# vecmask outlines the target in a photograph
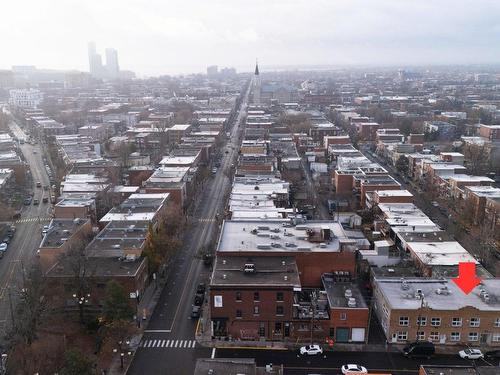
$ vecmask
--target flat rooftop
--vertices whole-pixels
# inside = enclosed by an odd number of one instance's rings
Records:
[[[354,298],[356,302],[356,308],[366,308],[368,307],[357,285],[353,283],[348,283],[336,282],[334,278],[333,274],[323,274],[321,278],[322,280],[323,286],[326,292],[330,308],[348,308],[348,297],[345,296],[350,294],[350,298]]]
[[[239,286],[260,287],[264,286],[275,287],[280,286],[300,288],[301,287],[298,269],[294,257],[288,256],[281,257],[277,256],[250,257],[234,256],[217,256],[212,275],[210,285],[213,286]],[[253,272],[244,271],[248,264],[253,265]]]
[[[413,194],[407,190],[376,190],[374,193],[378,195],[380,197],[413,197]]]
[[[49,224],[49,228],[47,232],[43,238],[40,244],[40,248],[60,248],[63,244],[80,230],[82,226],[89,222],[89,219],[77,218],[75,219],[52,219]]]
[[[417,310],[421,308],[421,300],[415,297],[418,289],[424,294],[424,299],[429,309],[444,311],[453,311],[467,307],[474,307],[482,311],[496,311],[500,312],[500,279],[486,279],[482,280],[482,285],[477,286],[470,294],[464,294],[451,279],[435,279],[413,278],[406,279],[394,278],[375,279],[375,288],[379,290],[384,295],[385,299],[392,309],[402,309]],[[480,293],[483,288],[489,296],[489,302],[486,302]],[[438,288],[441,292],[444,288],[448,292],[438,294]]]
[[[340,251],[340,240],[347,238],[341,224],[331,221],[308,221],[306,224],[292,225],[290,220],[284,219],[282,220],[268,220],[264,222],[260,220],[242,220],[236,221],[230,220],[224,222],[220,236],[218,248],[218,252],[231,251],[259,251],[268,252],[313,251],[336,252]]]
[[[487,182],[494,183],[494,180],[488,177],[484,176],[477,176],[462,174],[455,174],[455,175],[448,177],[452,180],[458,181],[473,182]]]
[[[471,262],[478,264],[479,262],[464,248],[456,241],[444,241],[442,242],[408,242],[407,245],[409,250],[413,254],[424,264],[429,266],[446,265],[457,265],[461,262]]]
[[[90,242],[86,249],[86,252],[89,257],[118,257],[123,256],[124,252],[142,249],[144,245],[147,236],[149,225],[149,221],[112,221]]]

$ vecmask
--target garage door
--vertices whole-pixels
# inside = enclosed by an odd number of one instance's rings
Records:
[[[349,328],[337,328],[336,331],[336,342],[348,342],[349,338]]]
[[[365,328],[352,328],[352,342],[364,342],[365,338]]]

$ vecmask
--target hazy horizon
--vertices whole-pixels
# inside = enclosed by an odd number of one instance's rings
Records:
[[[439,65],[498,64],[500,60],[500,49],[491,47],[500,40],[500,24],[496,21],[500,10],[500,2],[490,0],[434,1],[405,2],[394,0],[313,1],[287,0],[241,2],[222,0],[208,2],[188,0],[150,0],[145,3],[138,0],[109,0],[104,2],[67,0],[39,1],[3,3],[4,17],[0,30],[8,38],[3,38],[3,51],[0,68],[9,70],[12,65],[35,65],[40,68],[88,71],[87,43],[92,40],[96,42],[98,52],[104,56],[105,47],[117,48],[121,69],[134,71],[140,76],[205,72],[207,65],[234,67],[239,71],[251,71],[257,57],[262,67],[283,66],[329,66],[336,67],[359,66],[422,66]]]

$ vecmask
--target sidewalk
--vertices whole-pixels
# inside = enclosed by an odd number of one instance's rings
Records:
[[[152,281],[144,293],[140,301],[137,309],[138,315],[136,318],[137,324],[142,332],[135,335],[130,338],[130,347],[132,354],[130,357],[127,352],[124,358],[124,364],[122,369],[121,362],[119,353],[114,355],[109,369],[106,375],[121,375],[126,374],[141,340],[142,340],[143,333],[148,324],[153,311],[159,299],[164,286],[165,286],[168,274],[167,270],[165,276]]]

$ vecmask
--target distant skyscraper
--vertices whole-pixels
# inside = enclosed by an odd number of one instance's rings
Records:
[[[108,48],[105,50],[106,56],[106,69],[108,74],[110,78],[117,78],[119,75],[119,70],[118,57],[117,50],[112,48]]]
[[[96,53],[96,47],[95,42],[90,42],[89,41],[88,46],[89,69],[91,75],[95,77],[102,77],[103,71],[102,60],[100,55]]]
[[[253,104],[259,105],[261,101],[261,82],[259,70],[258,66],[258,62],[256,62],[255,70],[253,80]]]
[[[207,66],[207,76],[212,77],[217,75],[218,73],[218,67],[217,65]]]

